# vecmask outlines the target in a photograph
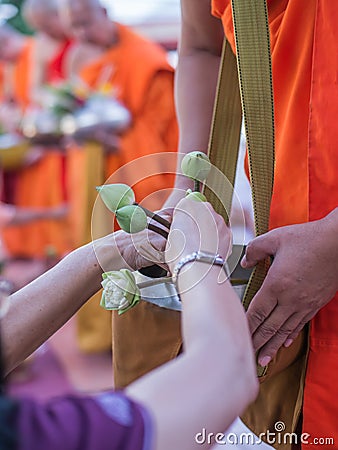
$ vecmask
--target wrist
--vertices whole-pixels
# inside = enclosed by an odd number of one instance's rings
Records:
[[[338,243],[337,239],[338,225],[338,208],[333,209],[327,216],[322,219],[322,225],[324,225],[324,228],[322,232],[323,236],[325,236],[326,241],[330,249],[330,253],[335,255],[334,260],[336,261],[338,254]]]
[[[177,292],[179,293],[180,299],[184,298],[185,294],[194,289],[201,289],[205,283],[207,286],[216,286],[229,281],[223,270],[220,266],[214,265],[210,265],[203,263],[199,261],[195,261],[187,264],[183,268],[177,278],[176,287]]]
[[[184,198],[186,194],[186,191],[190,186],[191,188],[190,184],[186,185],[183,182],[179,184],[176,178],[175,186],[167,199],[164,204],[162,208],[162,209],[169,208],[175,208],[178,203]]]
[[[125,233],[120,230],[116,232],[96,240],[91,243],[92,250],[97,262],[101,268],[101,271],[104,272],[119,270],[128,267],[127,263],[123,256]]]
[[[184,286],[184,289],[190,288],[201,281],[213,268],[218,268],[219,280],[220,284],[230,278],[228,267],[225,260],[220,255],[216,255],[205,251],[196,251],[180,259],[175,266],[172,272],[172,277],[173,281],[176,286],[178,291],[182,293],[181,287]],[[213,274],[216,270],[212,270]],[[183,278],[185,282],[182,282]]]

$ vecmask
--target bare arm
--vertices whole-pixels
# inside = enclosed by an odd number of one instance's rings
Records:
[[[46,208],[32,208],[16,207],[12,205],[3,205],[2,203],[1,207],[2,209],[1,214],[4,216],[2,220],[2,226],[22,225],[34,221],[50,219],[53,220],[60,220],[66,217],[68,210],[67,205],[61,205],[56,207]]]
[[[145,237],[142,233],[132,236],[119,231],[80,248],[71,253],[53,268],[25,287],[9,297],[9,309],[1,324],[1,328],[3,347],[3,357],[5,369],[8,373],[55,332],[95,293],[101,288],[101,266],[106,270],[118,270],[129,265],[135,269],[148,264],[135,250],[139,244],[144,243]],[[163,242],[164,238],[158,237],[156,243]]]
[[[221,22],[217,19],[211,16],[210,0],[183,0],[181,4],[182,10],[182,27],[179,51],[179,59],[176,73],[175,88],[176,104],[180,133],[179,152],[185,153],[196,150],[207,151],[208,141],[220,58],[221,48],[224,35]],[[177,177],[176,187],[185,189],[190,186],[186,178]],[[171,196],[166,205],[174,206],[177,202],[177,197]]]
[[[240,301],[228,282],[218,283],[219,268],[196,262],[185,267],[179,276],[178,284],[183,305],[183,326],[184,352],[180,357],[156,370],[127,387],[127,394],[145,405],[152,414],[156,425],[156,449],[167,450],[175,448],[203,448],[195,440],[195,435],[204,428],[209,432],[223,432],[254,398],[257,391],[257,384],[250,336],[243,308]],[[188,239],[182,253],[180,246],[182,241],[177,234],[171,241],[168,261],[171,271],[177,260],[195,250],[201,249],[213,252],[217,250],[225,256],[230,242],[230,234],[221,218],[210,213],[211,209],[203,204],[184,199],[178,206],[182,205],[183,213],[175,212],[171,232],[178,228]],[[218,234],[222,234],[222,240],[214,239]]]

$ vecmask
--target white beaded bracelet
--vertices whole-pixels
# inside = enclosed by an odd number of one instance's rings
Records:
[[[202,251],[196,251],[186,256],[179,261],[176,265],[173,271],[172,276],[172,280],[177,289],[177,284],[178,276],[183,267],[187,264],[191,262],[195,262],[196,261],[206,263],[212,265],[217,265],[222,267],[225,272],[228,280],[230,277],[228,266],[226,262],[220,255],[216,255],[208,252]]]

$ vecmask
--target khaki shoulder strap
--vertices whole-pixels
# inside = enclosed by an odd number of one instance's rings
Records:
[[[209,141],[208,154],[211,162],[215,166],[222,172],[229,181],[231,186],[234,186],[235,179],[242,122],[242,111],[237,68],[236,59],[227,40],[225,39],[223,45],[222,53],[215,99],[211,130]],[[229,185],[224,183],[224,179],[221,177],[213,181],[212,189],[205,185],[205,194],[216,211],[223,216],[228,224],[230,214],[233,194],[232,189],[229,189]]]
[[[228,43],[224,44],[209,144],[209,155],[213,164],[217,166],[226,176],[233,187],[235,178],[241,123],[240,102],[242,106],[248,150],[256,235],[262,234],[268,231],[271,198],[272,194],[274,173],[274,118],[272,76],[269,29],[267,8],[265,0],[232,0],[232,5],[237,57],[237,63]],[[264,280],[269,264],[269,260],[257,265],[250,279],[243,303],[246,308]],[[224,213],[223,204],[229,213],[231,207],[232,192],[222,192],[222,202],[215,198],[215,194],[206,189],[207,196],[218,211]]]

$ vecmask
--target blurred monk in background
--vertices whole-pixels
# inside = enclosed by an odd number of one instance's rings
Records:
[[[5,192],[9,193],[12,198],[5,198],[19,208],[36,208],[40,210],[54,208],[63,209],[64,215],[57,220],[44,220],[32,224],[9,227],[4,231],[5,246],[12,257],[37,258],[44,258],[47,252],[52,252],[60,256],[72,248],[66,218],[66,209],[64,205],[66,201],[64,165],[64,158],[57,147],[32,146],[27,154],[22,166],[14,173],[5,174]],[[58,47],[49,45],[49,41],[45,43],[45,47],[49,51],[42,52],[43,45],[41,39],[24,36],[12,29],[11,35],[7,33],[7,40],[1,48],[15,49],[10,52],[3,50],[2,58],[5,62],[2,93],[2,109],[5,114],[9,106],[17,108],[17,115],[19,119],[16,128],[18,128],[21,120],[30,115],[31,109],[34,105],[41,83],[48,82],[47,76],[49,65],[53,63],[51,55],[57,57],[59,52]],[[37,20],[47,23],[53,15],[54,27],[49,27],[53,32],[53,38],[56,39],[57,21],[55,14],[58,10],[53,2],[44,0],[40,2],[33,2],[24,6],[24,11],[35,17],[31,9],[36,13]],[[66,38],[64,33],[60,31],[57,38],[63,43]],[[46,76],[40,77],[41,72],[46,72]]]
[[[14,127],[13,123],[6,122],[6,116],[4,112],[4,104],[10,108],[9,111],[16,110],[14,114],[9,115],[15,116],[15,120],[10,121],[16,123],[21,115],[21,111],[27,107],[30,99],[29,95],[31,82],[32,82],[30,69],[33,56],[33,51],[34,41],[31,37],[25,36],[7,24],[0,26],[0,51],[1,73],[0,98],[1,102],[1,111],[2,113],[0,118],[3,129],[7,128],[10,130]]]
[[[98,55],[80,71],[79,75],[93,95],[108,95],[116,99],[127,108],[131,116],[130,124],[123,130],[98,125],[96,130],[87,136],[101,145],[92,148],[91,164],[84,160],[84,153],[74,154],[74,170],[70,172],[73,188],[69,190],[80,210],[81,189],[91,177],[78,167],[87,168],[98,162],[100,151],[104,153],[103,168],[95,167],[98,171],[102,169],[100,185],[109,177],[109,182],[122,182],[133,186],[138,201],[142,201],[145,206],[153,210],[160,208],[168,190],[173,183],[173,176],[164,173],[175,169],[164,165],[160,158],[154,158],[128,166],[130,162],[145,155],[176,151],[178,138],[173,92],[174,74],[173,68],[168,64],[166,53],[161,47],[137,35],[127,27],[111,20],[98,0],[64,0],[63,18],[70,23],[75,39],[84,46],[90,44],[98,50]],[[79,313],[78,328],[79,340],[81,348],[88,351],[106,350],[110,344],[110,332],[108,328],[110,314],[98,308],[99,293],[96,297],[96,303],[90,303]],[[127,321],[131,320],[130,326],[141,322],[131,313],[116,322],[114,317],[114,333],[119,333],[120,327],[126,327],[126,332],[132,333],[128,327]],[[120,349],[113,346],[113,353],[115,361],[114,373],[119,362]],[[123,175],[114,178],[114,173],[123,166]],[[95,184],[88,186],[89,191],[94,193]],[[91,239],[90,228],[86,239]],[[82,213],[78,210],[76,216],[80,217]]]

